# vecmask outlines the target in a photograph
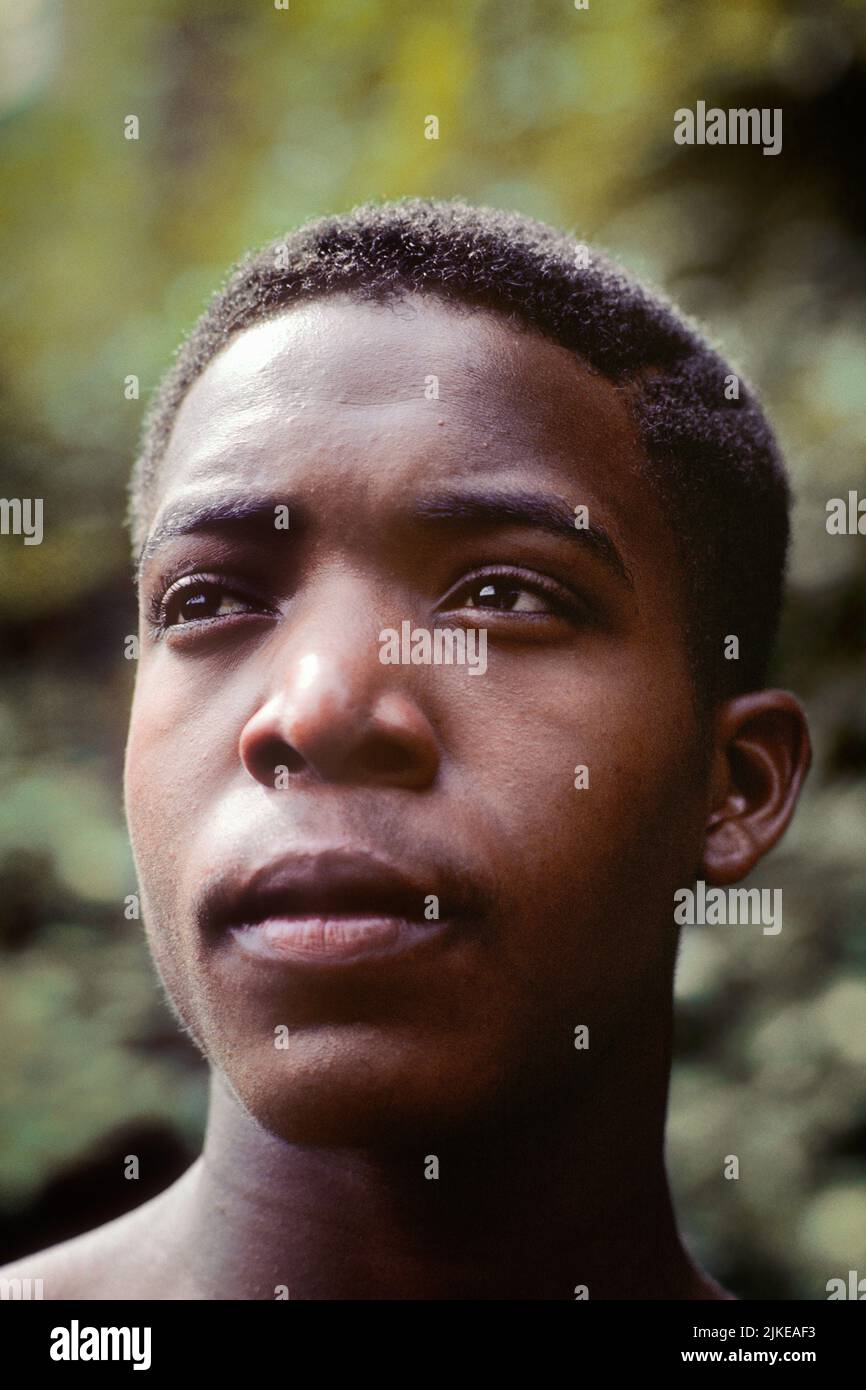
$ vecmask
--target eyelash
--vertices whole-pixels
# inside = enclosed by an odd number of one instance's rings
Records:
[[[442,604],[470,592],[486,580],[511,580],[514,588],[545,597],[550,605],[550,613],[522,613],[518,621],[529,622],[556,616],[572,621],[592,619],[593,613],[590,603],[543,574],[505,566],[486,566],[462,577],[459,582],[450,588]],[[216,591],[260,607],[260,611],[270,615],[276,611],[260,599],[212,573],[197,572],[170,580],[168,575],[158,584],[147,604],[147,617],[153,638],[158,639],[176,627],[192,627],[229,620],[230,615],[188,620],[184,623],[169,621],[171,600],[199,590]],[[499,618],[509,618],[507,611],[485,608],[481,605],[471,605],[478,613],[493,612]],[[461,611],[461,606],[453,603],[443,611]]]
[[[258,604],[263,612],[272,613],[272,609],[260,599],[212,573],[198,572],[171,580],[166,575],[154,590],[147,606],[147,616],[153,637],[159,637],[178,625],[192,627],[208,622],[217,622],[227,620],[218,618],[191,619],[183,624],[168,621],[170,604],[173,599],[202,590],[210,593],[216,591],[252,604]]]
[[[465,594],[487,580],[511,580],[514,588],[541,595],[549,602],[552,613],[520,614],[520,621],[537,621],[554,615],[574,621],[580,619],[586,622],[592,615],[591,606],[588,601],[546,576],[535,571],[524,571],[517,567],[491,565],[484,567],[462,578],[448,593],[443,603],[455,596]],[[509,617],[506,612],[494,609],[486,610],[480,605],[474,605],[479,612],[496,612],[498,617]]]

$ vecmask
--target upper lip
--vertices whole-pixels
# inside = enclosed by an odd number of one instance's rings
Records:
[[[204,894],[199,915],[204,928],[211,931],[256,923],[271,917],[295,917],[324,915],[391,916],[424,921],[425,899],[432,894],[442,898],[443,916],[451,917],[466,906],[466,886],[444,879],[442,873],[409,875],[386,860],[365,851],[326,848],[291,853],[236,878],[219,880]]]

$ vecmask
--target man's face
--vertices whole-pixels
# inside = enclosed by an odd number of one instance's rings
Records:
[[[707,794],[700,768],[672,534],[640,471],[641,452],[620,392],[560,347],[487,314],[416,298],[386,309],[338,298],[299,307],[240,333],[192,386],[177,416],[157,491],[141,585],[141,655],[127,751],[126,804],[150,945],[177,1011],[251,1112],[274,1133],[304,1142],[359,1142],[477,1123],[479,1116],[567,1104],[588,1078],[573,1044],[576,1026],[590,1026],[590,1057],[623,1040],[643,1011],[664,1009],[673,952],[672,900],[699,860]],[[382,663],[380,633],[409,621],[412,631],[446,626],[487,630],[487,666]]]

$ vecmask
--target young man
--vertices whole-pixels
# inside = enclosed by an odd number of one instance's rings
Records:
[[[535,222],[466,205],[406,200],[316,222],[243,264],[193,331],[152,407],[133,483],[131,517],[141,602],[141,649],[124,788],[149,943],[172,1008],[212,1066],[211,1106],[203,1156],[165,1193],[115,1222],[2,1271],[43,1278],[46,1299],[717,1299],[734,1297],[691,1261],[676,1226],[663,1159],[679,890],[739,883],[785,831],[809,762],[808,731],[796,700],[763,684],[780,602],[787,541],[788,488],[772,435],[750,391],[674,311],[595,254]]]

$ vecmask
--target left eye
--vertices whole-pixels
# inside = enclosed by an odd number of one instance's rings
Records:
[[[538,574],[521,574],[508,571],[498,573],[472,574],[455,587],[441,605],[453,613],[478,608],[488,613],[512,614],[516,617],[573,617],[578,611],[578,598],[561,585]]]
[[[473,581],[464,587],[455,597],[462,600],[458,606],[462,608],[480,608],[501,612],[524,613],[549,613],[555,610],[552,598],[534,590],[515,578],[499,577],[486,577]]]

